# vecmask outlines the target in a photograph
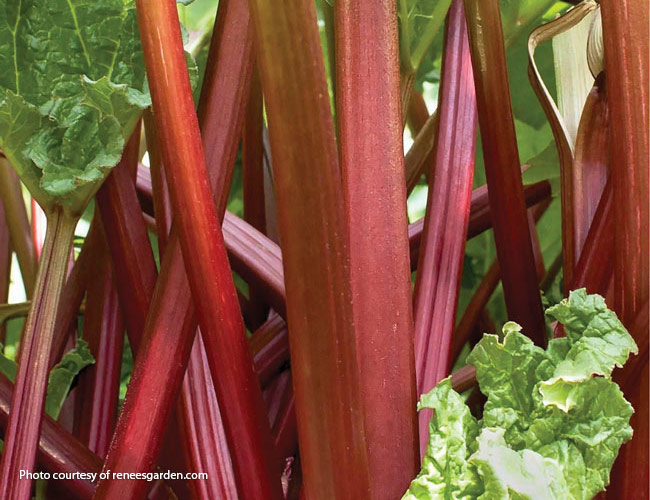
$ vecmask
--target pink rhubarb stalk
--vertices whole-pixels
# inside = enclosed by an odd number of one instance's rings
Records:
[[[449,373],[450,349],[455,320],[470,209],[475,151],[477,115],[472,69],[462,0],[455,0],[449,10],[443,59],[439,112],[440,127],[436,138],[434,162],[430,166],[430,186],[414,296],[416,361],[418,380],[418,394],[425,394]],[[423,411],[419,413],[420,453],[424,452],[428,439],[428,424],[432,413]]]

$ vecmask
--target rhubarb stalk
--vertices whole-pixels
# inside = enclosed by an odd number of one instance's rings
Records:
[[[601,3],[603,35],[608,92],[608,101],[612,126],[610,140],[610,164],[612,168],[615,248],[614,255],[614,308],[624,324],[629,326],[647,304],[649,297],[649,259],[650,255],[648,202],[650,141],[649,136],[649,40],[648,31],[649,21],[648,4],[643,0],[626,0],[618,2],[605,0]],[[648,374],[646,357],[645,375],[638,380],[630,395],[639,416],[633,422],[637,435],[622,451],[612,475],[618,478],[607,492],[608,498],[643,498],[648,496]],[[648,322],[632,334],[639,339],[648,334]]]
[[[263,114],[263,100],[261,86],[256,68],[252,75],[250,92],[242,134],[242,190],[244,219],[263,234],[266,229],[266,221],[264,187],[263,130],[264,123]],[[262,296],[255,288],[249,284],[249,300],[254,319],[255,328],[265,321],[269,309],[265,304]]]
[[[455,0],[449,10],[444,50],[440,102],[438,109],[440,124],[436,140],[434,161],[430,166],[430,186],[414,296],[415,322],[416,365],[418,378],[418,394],[425,394],[449,373],[450,351],[458,298],[471,200],[476,138],[476,102],[464,11],[462,0]],[[420,412],[420,453],[424,452],[428,438],[428,424],[432,412]]]
[[[27,298],[32,298],[37,271],[35,252],[31,237],[30,227],[22,194],[20,181],[13,171],[9,163],[4,157],[0,156],[0,200],[3,204],[5,215],[8,225],[13,249],[16,254]]]
[[[47,231],[30,311],[21,339],[19,351],[19,364],[12,399],[11,410],[5,436],[2,458],[0,465],[0,497],[19,500],[29,498],[31,490],[31,480],[18,477],[21,470],[33,471],[41,425],[41,421],[48,378],[50,355],[58,306],[67,271],[69,254],[78,217],[65,213],[63,209],[58,208],[51,211],[48,215]]]
[[[273,4],[260,0],[249,0],[256,36],[256,47],[269,124],[278,219],[287,292],[287,309],[295,400],[306,498],[313,499],[369,498],[370,487],[361,404],[348,262],[346,217],[327,85],[314,3],[309,0],[295,0]]]
[[[480,127],[491,211],[498,258],[500,263],[505,300],[509,318],[522,326],[524,332],[539,345],[545,344],[545,325],[526,213],[523,190],[507,72],[502,27],[498,0],[465,0]]]
[[[396,4],[394,0],[341,1],[335,4],[336,35],[337,113],[341,169],[347,212],[351,286],[361,385],[360,392],[364,415],[365,434],[370,474],[372,478],[370,499],[395,499],[407,486],[417,469],[417,429],[413,409],[416,403],[415,368],[413,357],[413,325],[407,228],[401,109],[399,89],[399,55]]]
[[[97,255],[94,279],[89,282],[84,320],[83,335],[96,362],[80,374],[77,392],[79,398],[75,423],[78,429],[76,433],[92,452],[101,457],[105,456],[111,439],[117,414],[124,333],[122,313],[120,309],[114,276],[107,248],[104,243],[103,252]]]
[[[231,449],[238,486],[242,495],[248,498],[279,498],[280,488],[270,476],[272,469],[267,465],[266,448],[265,425],[261,397],[244,334],[243,326],[222,240],[219,221],[212,200],[185,63],[175,3],[140,1],[137,6],[146,64],[150,78],[156,128],[160,142],[159,146],[179,224],[180,239],[198,315],[208,350],[212,372],[220,376],[214,379],[219,399],[229,403],[224,409],[224,421],[229,442],[239,444]],[[169,294],[161,294],[159,307],[180,308],[188,329],[192,320],[191,307],[168,304]],[[177,360],[184,366],[190,351],[192,334],[183,333]],[[106,481],[98,486],[98,498],[110,497],[119,485]],[[122,425],[122,433],[139,429],[133,420]],[[170,237],[166,256],[177,253]],[[214,172],[218,176],[227,175],[227,168]],[[197,260],[194,253],[211,257]],[[148,387],[154,381],[148,380],[139,387]],[[174,278],[183,283],[183,274]],[[216,143],[205,141],[212,149]],[[154,352],[149,350],[148,357],[155,356]],[[148,370],[141,370],[147,378]],[[213,87],[206,82],[211,92]]]
[[[11,276],[11,269],[12,251],[9,230],[2,203],[0,201],[0,304],[4,304],[8,302],[8,298]],[[0,341],[3,345],[6,341],[6,326],[0,323]]]

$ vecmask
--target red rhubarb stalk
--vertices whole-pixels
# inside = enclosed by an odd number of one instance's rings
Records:
[[[314,3],[309,0],[296,0],[271,4],[261,0],[250,0],[262,86],[266,100],[273,164],[279,230],[283,248],[283,262],[287,296],[287,317],[291,326],[290,345],[296,409],[306,498],[313,499],[369,498],[370,482],[364,434],[348,263],[346,219],[330,104]]]
[[[647,2],[640,0],[625,0],[618,2],[606,0],[601,3],[608,102],[611,120],[610,153],[611,177],[613,182],[614,236],[614,307],[622,322],[629,326],[649,301],[649,260],[650,256],[648,191],[649,187],[649,114],[650,102],[648,53],[649,49],[649,15]],[[612,473],[615,480],[607,492],[607,498],[643,498],[648,496],[648,373],[647,364],[644,375],[637,380],[629,396],[638,416],[631,422],[635,426],[635,437],[622,451]],[[632,334],[639,338],[648,335],[648,322]]]
[[[37,461],[40,466],[51,473],[58,472],[71,474],[78,473],[99,473],[101,468],[102,460],[88,450],[84,444],[68,432],[59,424],[46,415],[43,419],[42,429],[38,447]],[[89,500],[92,496],[95,486],[90,480],[73,477],[60,482],[61,487],[73,498],[81,500]],[[6,431],[13,385],[4,375],[0,374],[0,423],[3,433]]]
[[[60,208],[54,208],[48,215],[48,225],[32,303],[21,339],[19,351],[19,362],[14,391],[12,396],[11,411],[6,431],[2,457],[0,464],[0,498],[26,499],[30,496],[32,480],[20,477],[20,470],[33,471],[41,426],[41,421],[48,378],[50,355],[55,326],[56,313],[67,272],[69,254],[78,218],[66,213]]]
[[[538,344],[543,345],[545,341],[545,326],[526,212],[508,80],[502,27],[498,0],[465,0],[480,127],[491,211],[498,258],[500,263],[505,300],[509,318],[521,324],[524,332]]]
[[[400,95],[399,51],[396,4],[393,0],[341,1],[335,3],[336,66],[337,82],[337,113],[340,161],[347,213],[351,285],[360,375],[360,398],[362,402],[369,469],[372,478],[370,499],[395,499],[404,491],[417,468],[417,427],[413,409],[416,404],[415,371],[413,356],[413,318],[410,279]]]
[[[208,500],[214,498],[237,499],[237,493],[229,451],[204,345],[201,335],[198,331],[195,337],[176,408],[186,463],[189,470],[196,472],[211,471],[207,479],[192,480],[189,484],[195,498]],[[150,181],[152,186],[153,204],[156,215],[156,227],[160,252],[164,252],[167,246],[168,237],[172,227],[172,208],[162,161],[158,152],[158,143],[152,113],[146,113],[145,118],[150,155],[151,167]],[[223,14],[217,17],[217,30],[228,16]],[[175,453],[169,447],[174,444],[168,440],[165,444],[168,452]],[[222,3],[222,9],[226,10],[230,3]],[[180,249],[176,241],[176,255],[180,255]],[[217,43],[218,37],[214,37],[212,41],[213,45]],[[185,291],[188,285],[184,279]]]
[[[624,323],[630,324],[648,299],[649,241],[648,226],[650,209],[647,202],[649,171],[648,164],[650,152],[649,126],[648,37],[648,13],[647,4],[641,0],[629,0],[614,3],[609,0],[602,2],[603,37],[605,53],[605,68],[608,90],[607,95],[612,125],[611,130],[610,153],[614,194],[615,228],[615,292],[616,310]]]
[[[207,479],[198,479],[188,483],[195,498],[200,499],[222,498],[236,500],[237,494],[230,457],[218,404],[201,335],[198,331],[193,344],[176,407],[176,417],[171,420],[172,425],[178,422],[181,436],[185,463],[190,471],[198,472],[211,471]],[[162,162],[157,152],[157,142],[152,115],[148,112],[145,116],[151,163],[151,180],[154,207],[156,215],[155,224],[158,236],[159,252],[165,251],[172,223],[172,209]],[[167,439],[163,453],[177,453],[171,447],[179,443]],[[177,254],[181,253],[177,245]],[[168,428],[172,433],[174,428]]]
[[[233,450],[233,462],[241,494],[248,498],[279,498],[280,488],[270,476],[264,443],[271,438],[264,436],[265,418],[262,408],[261,396],[251,361],[223,244],[218,217],[213,205],[185,63],[175,2],[153,3],[142,0],[137,5],[146,64],[150,79],[156,129],[159,135],[161,156],[165,166],[172,198],[177,208],[181,245],[188,264],[189,279],[210,360],[214,380],[219,399],[228,402],[223,415],[229,442],[239,443]],[[190,349],[192,314],[182,314],[189,333],[181,334],[178,356],[174,359],[184,368]],[[140,422],[134,416],[122,425],[121,440],[127,442],[131,432],[136,437]],[[99,483],[97,498],[109,498],[120,486],[113,482]],[[170,293],[161,293],[161,307],[177,308],[184,312],[190,310],[189,303],[168,303]],[[179,262],[171,235],[165,260]],[[182,261],[179,271],[169,283],[184,283]],[[215,176],[228,176],[226,168],[219,168]],[[172,392],[178,378],[175,372],[168,392]],[[157,354],[147,344],[148,356],[152,360]],[[147,388],[154,380],[140,383],[140,388]],[[153,370],[141,370],[144,378]],[[166,365],[154,359],[156,367]],[[206,258],[197,259],[193,252]],[[129,466],[123,460],[119,467]],[[212,86],[206,81],[207,88],[212,91]],[[205,142],[214,148],[214,142]],[[220,162],[224,155],[217,154]]]
[[[124,332],[122,315],[120,310],[114,276],[106,245],[95,261],[94,279],[89,282],[84,320],[83,336],[87,341],[95,362],[80,374],[77,389],[78,403],[75,424],[77,428],[76,435],[96,454],[101,457],[105,457],[112,435],[117,413]]]
[[[252,73],[251,87],[242,134],[242,190],[244,219],[259,231],[265,234],[266,226],[266,220],[264,186],[263,129],[264,124],[263,115],[263,103],[262,92],[258,73],[256,69]],[[269,308],[265,305],[262,294],[249,284],[249,301],[255,327],[259,326],[266,318]]]
[[[436,139],[434,162],[430,166],[430,186],[414,296],[416,361],[419,395],[428,392],[449,373],[450,351],[464,257],[467,227],[469,221],[476,139],[476,102],[466,25],[462,0],[455,0],[449,9],[443,58],[439,113],[440,127]],[[431,415],[431,411],[419,413],[420,451],[424,453],[428,440],[428,425]]]
[[[146,313],[149,308],[156,280],[156,268],[144,221],[139,220],[141,212],[132,176],[133,169],[137,163],[139,144],[139,127],[127,144],[120,162],[113,170],[96,195],[96,200],[103,224],[115,272],[115,277],[130,343],[134,353],[139,351],[145,326]]]

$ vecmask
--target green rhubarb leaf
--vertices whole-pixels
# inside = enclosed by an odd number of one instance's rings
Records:
[[[499,499],[526,500],[567,500],[569,491],[559,463],[551,458],[545,457],[534,451],[526,449],[519,451],[512,450],[505,442],[503,429],[486,427],[482,430],[478,440],[478,450],[469,459],[469,463],[475,467],[484,484],[484,493],[476,499],[481,500],[495,500]]]
[[[95,361],[88,347],[88,345],[83,339],[79,339],[75,348],[65,353],[60,363],[54,366],[50,372],[45,407],[46,413],[53,418],[57,419],[63,404],[71,386],[75,378],[83,368],[94,363]],[[0,373],[7,377],[11,382],[15,382],[15,378],[17,371],[17,363],[0,353]]]
[[[45,209],[58,204],[75,213],[81,212],[110,170],[119,161],[122,150],[142,111],[150,102],[146,88],[144,67],[133,0],[99,0],[91,2],[83,0],[0,0],[0,95],[0,146],[32,194]]]
[[[460,396],[452,391],[448,379],[423,398],[421,405],[435,410],[430,425],[430,440],[422,471],[412,484],[405,497],[409,500],[460,499],[475,500],[545,500],[549,499],[590,500],[609,484],[610,472],[621,445],[633,436],[629,423],[633,409],[611,377],[612,369],[622,366],[637,347],[614,313],[606,308],[603,298],[578,289],[546,313],[564,325],[567,337],[551,340],[546,350],[534,346],[515,323],[505,324],[503,343],[495,335],[485,335],[468,356],[468,361],[475,366],[480,389],[487,397],[482,420],[475,422]]]
[[[598,295],[588,295],[583,288],[570,293],[569,298],[547,310],[547,315],[563,324],[570,346],[563,360],[558,363],[551,378],[543,382],[540,387],[545,403],[555,405],[567,412],[574,404],[580,390],[580,383],[589,379],[596,375],[610,377],[614,367],[622,367],[631,353],[637,353],[638,349],[633,339],[619,320],[614,312],[608,309],[603,298]]]
[[[58,417],[66,397],[75,378],[81,370],[95,362],[86,342],[80,338],[75,348],[65,354],[62,359],[50,372],[45,405],[45,410],[48,415],[56,420]]]
[[[536,368],[546,357],[544,350],[534,345],[530,339],[520,333],[521,327],[514,322],[509,322],[504,325],[503,330],[505,336],[502,344],[496,335],[484,335],[468,357],[467,361],[476,367],[476,375],[482,392],[488,396],[490,402],[494,406],[511,408],[521,413],[529,413],[533,407],[532,390],[539,379],[536,373]]]
[[[537,369],[547,357],[544,350],[534,345],[530,339],[520,333],[520,326],[509,321],[503,328],[505,336],[502,344],[496,335],[484,335],[467,358],[467,362],[475,366],[477,379],[482,393],[488,397],[484,407],[483,420],[485,426],[500,426],[507,430],[508,441],[516,443],[529,424],[529,417],[534,408],[534,388],[541,379]]]
[[[452,389],[450,378],[441,381],[430,393],[422,396],[418,409],[428,408],[434,410],[434,415],[429,424],[429,440],[426,453],[423,459],[421,471],[412,483],[401,500],[420,500],[437,498],[452,499],[473,499],[481,490],[474,473],[468,469],[467,458],[470,452],[469,446],[476,440],[478,429],[477,423],[460,395]]]
[[[574,498],[589,500],[597,493],[605,488],[609,482],[609,475],[620,446],[632,437],[632,429],[628,423],[633,411],[631,405],[625,399],[618,386],[612,380],[600,377],[595,377],[580,385],[580,390],[574,392],[576,404],[574,409],[566,413],[556,408],[551,408],[549,414],[554,413],[556,422],[555,427],[556,440],[540,448],[539,452],[546,456],[558,456],[564,452],[558,451],[560,447],[564,447],[571,452],[571,464],[576,464],[572,470],[565,465],[564,472],[567,480],[578,479],[576,468],[584,469],[580,481],[573,485]],[[582,458],[580,465],[576,460],[576,450]],[[561,420],[556,417],[562,413]]]

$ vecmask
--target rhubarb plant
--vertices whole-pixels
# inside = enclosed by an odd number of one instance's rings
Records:
[[[563,324],[567,337],[552,339],[545,350],[534,345],[521,331],[521,327],[512,321],[503,326],[504,338],[484,334],[467,359],[476,369],[476,376],[481,391],[487,398],[481,419],[477,420],[471,413],[462,396],[454,391],[448,378],[422,397],[418,407],[432,409],[434,413],[429,425],[429,441],[421,472],[411,485],[402,500],[455,499],[511,499],[542,500],[555,499],[590,500],[610,483],[610,471],[621,445],[633,436],[629,422],[633,409],[611,377],[613,369],[623,366],[631,353],[639,352],[636,344],[614,312],[608,309],[602,297],[580,289],[570,293],[569,297],[546,311],[548,317]]]
[[[0,342],[6,346],[0,356],[0,498],[144,499],[395,500],[408,488],[405,499],[534,499],[647,498],[648,222],[647,7],[642,0],[563,0],[97,0],[0,0]],[[112,474],[165,472],[207,473],[209,477],[151,482]],[[63,482],[21,480],[22,470],[70,473]],[[106,472],[95,480],[71,475]]]

